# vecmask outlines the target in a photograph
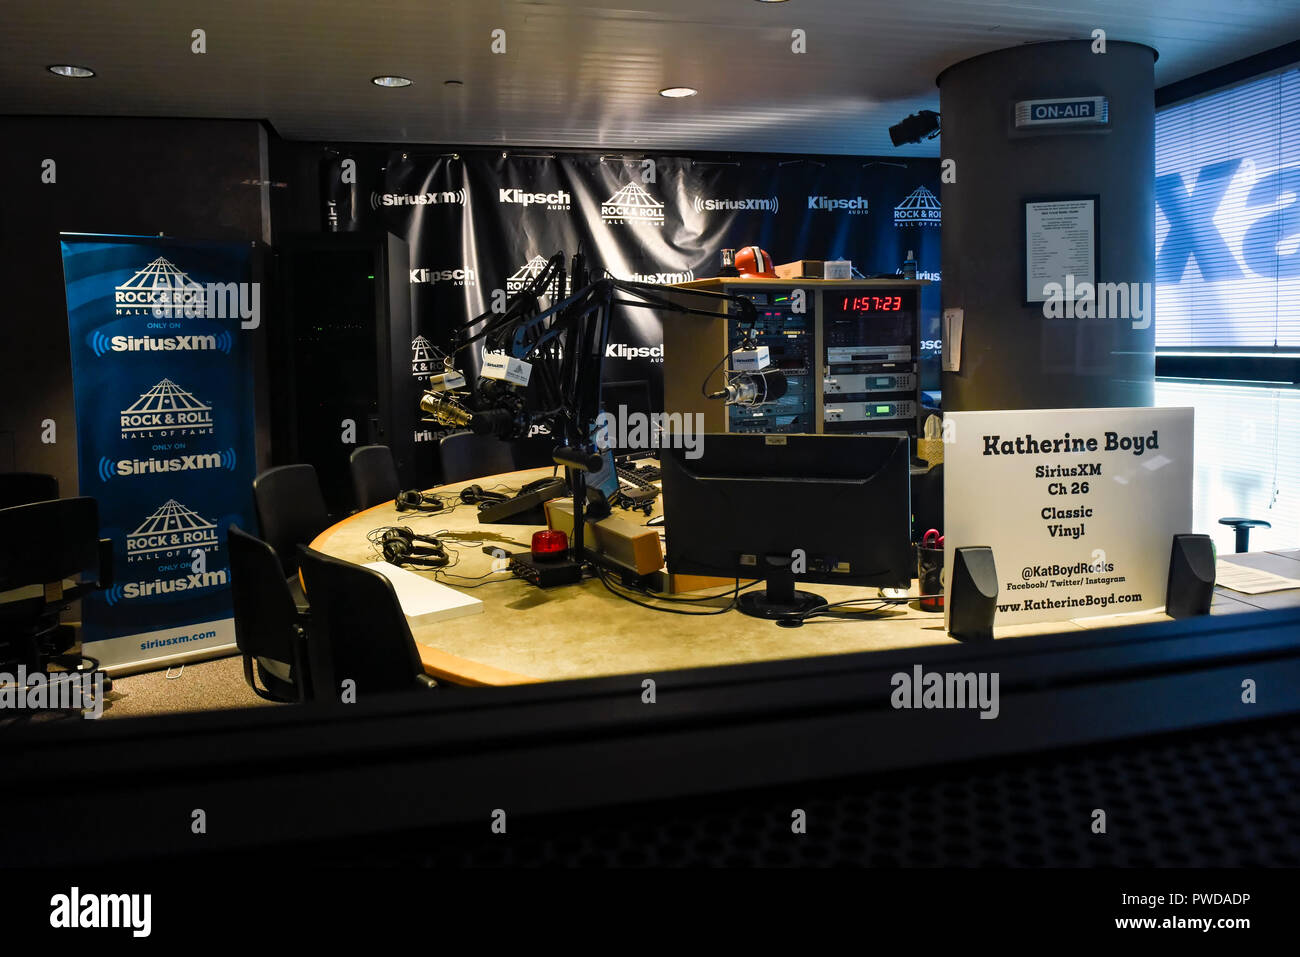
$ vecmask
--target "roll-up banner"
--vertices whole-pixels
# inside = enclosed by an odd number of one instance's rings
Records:
[[[112,540],[113,585],[82,600],[83,650],[111,672],[206,656],[235,647],[225,529],[230,522],[254,530],[251,485],[256,466],[251,331],[260,324],[261,290],[252,280],[251,245],[126,236],[61,234],[76,412],[80,494],[98,500],[101,537]]]
[[[488,150],[442,153],[359,151],[347,157],[355,163],[360,201],[341,204],[328,190],[322,197],[322,229],[386,228],[410,243],[413,332],[408,401],[416,408],[422,379],[436,370],[453,327],[487,310],[497,289],[512,292],[530,279],[556,251],[583,252],[591,264],[618,277],[666,284],[716,277],[722,248],[758,244],[779,264],[804,259],[847,259],[865,276],[899,273],[910,251],[917,261],[918,277],[933,282],[922,291],[921,363],[924,387],[939,388],[940,170],[937,159],[849,157],[795,158],[756,154],[725,158]],[[604,375],[608,381],[647,380],[655,398],[662,393],[662,331],[659,317],[649,310],[623,309],[613,319]],[[482,356],[466,355],[457,360],[463,372],[477,372]],[[339,218],[342,206],[356,215]]]

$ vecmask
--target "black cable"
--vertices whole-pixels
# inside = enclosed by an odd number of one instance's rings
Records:
[[[639,588],[620,583],[624,587],[648,598],[662,601],[680,603],[692,603],[703,602],[725,597],[726,591],[713,595],[694,597],[679,597],[662,593],[656,593],[644,588]],[[766,583],[762,580],[751,581],[748,585],[740,586],[737,578],[733,587],[733,596]]]
[[[708,382],[717,371],[721,367],[726,363],[729,357],[730,353],[725,353],[722,358],[710,371],[702,382],[700,387],[702,395],[707,399],[712,400],[726,396],[725,388],[721,393],[710,394],[706,390]]]
[[[896,598],[860,598],[831,603],[824,603],[804,612],[787,616],[783,621],[790,622],[797,621],[801,623],[811,618],[822,616],[832,609],[865,603],[870,603],[870,607],[861,610],[868,612],[874,612],[893,605],[908,605],[915,601],[942,597],[935,595],[922,595]]]
[[[682,609],[666,608],[640,601],[633,597],[619,592],[613,588],[602,567],[596,566],[597,573],[602,583],[606,589],[616,596],[642,607],[661,612],[690,616],[705,616],[722,614],[733,610],[738,599],[739,591],[739,579],[737,579],[737,586],[733,593],[732,600],[724,607],[709,612],[697,611],[687,611]]]
[[[437,569],[434,576],[435,580],[451,587],[469,589],[480,587],[484,585],[515,580],[512,574],[505,569],[492,571],[484,575],[478,576],[465,576],[450,574],[450,578],[456,578],[466,581],[477,581],[479,584],[469,585],[444,580],[443,576],[448,574],[442,569]],[[493,576],[500,576],[491,581],[484,581]]]

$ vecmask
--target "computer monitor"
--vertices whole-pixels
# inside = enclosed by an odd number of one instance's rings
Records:
[[[652,421],[651,416],[656,412],[661,412],[662,408],[656,408],[652,398],[652,392],[649,379],[608,381],[602,383],[602,408],[612,416],[634,414],[645,417],[645,421]],[[642,458],[653,454],[653,448],[627,448],[611,446],[616,458]],[[612,439],[619,434],[619,430],[613,430],[611,435]]]
[[[774,619],[800,614],[825,603],[819,595],[795,589],[798,582],[908,588],[912,575],[910,541],[909,450],[907,438],[866,435],[706,434],[690,459],[686,448],[665,449],[661,454],[667,570],[671,573],[766,579],[766,591],[744,594],[739,609],[750,616]]]

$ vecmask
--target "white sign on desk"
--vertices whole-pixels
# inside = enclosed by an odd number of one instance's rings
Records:
[[[1163,607],[1173,534],[1192,532],[1193,410],[1189,408],[1119,408],[1107,409],[954,412],[945,414],[944,534],[946,587],[956,546],[990,546],[998,574],[997,625],[1072,619]]]

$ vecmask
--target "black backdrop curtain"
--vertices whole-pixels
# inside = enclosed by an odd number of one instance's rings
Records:
[[[488,309],[495,289],[510,291],[555,252],[584,250],[592,267],[620,277],[670,283],[716,276],[722,248],[758,244],[779,263],[800,259],[848,259],[865,275],[899,272],[909,250],[916,254],[920,277],[934,280],[922,296],[923,385],[938,388],[939,326],[939,165],[937,160],[858,157],[803,158],[748,154],[736,156],[635,155],[512,150],[408,151],[378,149],[327,155],[324,170],[326,228],[355,229],[383,226],[410,243],[413,337],[409,403],[417,404],[421,382],[453,326]],[[662,343],[659,320],[648,310],[627,310],[615,320],[610,342],[654,349]],[[660,355],[643,353],[636,358],[607,357],[606,380],[648,379],[657,397],[662,384]],[[356,162],[357,183],[340,198],[339,166],[346,158]],[[466,372],[477,371],[478,356],[461,355],[457,363]]]

